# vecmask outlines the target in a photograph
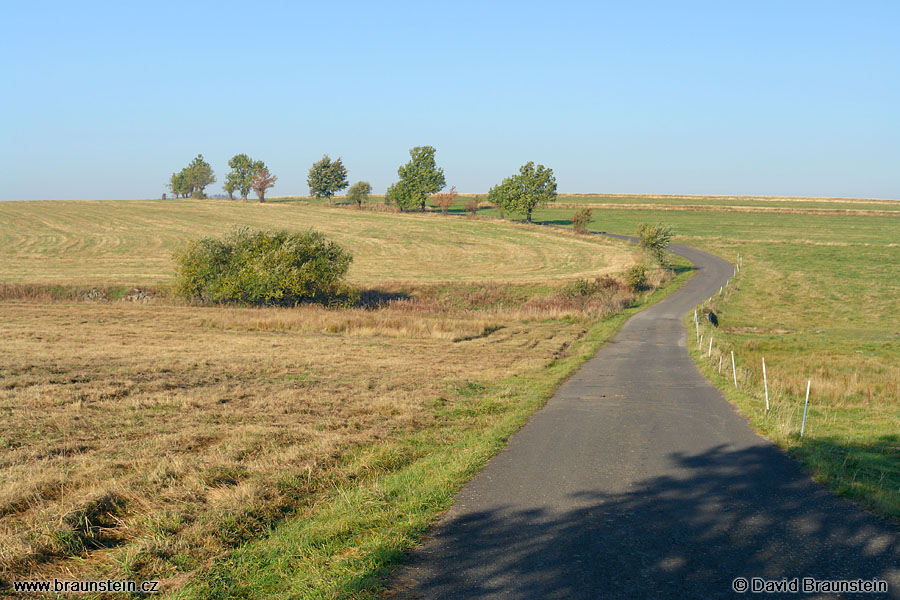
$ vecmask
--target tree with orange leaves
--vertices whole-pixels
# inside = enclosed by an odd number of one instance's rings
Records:
[[[434,194],[432,197],[432,201],[434,202],[435,206],[440,208],[443,215],[446,215],[449,207],[454,203],[457,196],[456,187],[454,186],[447,192]]]
[[[265,202],[265,195],[267,190],[273,187],[277,180],[277,176],[270,173],[268,167],[263,167],[258,169],[254,178],[251,184],[251,187],[258,196],[260,204],[261,203]]]

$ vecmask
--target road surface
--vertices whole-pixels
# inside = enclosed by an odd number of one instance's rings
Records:
[[[698,371],[687,352],[683,316],[716,291],[734,273],[731,263],[693,248],[675,245],[669,248],[698,266],[697,274],[670,297],[630,318],[617,335],[578,371],[458,495],[456,501],[391,584],[391,597],[432,599],[673,598],[779,597],[767,594],[736,594],[732,589],[736,578],[791,581],[807,577],[822,580],[887,580],[888,594],[788,594],[795,598],[900,598],[900,539],[897,529],[811,481],[794,461],[750,429],[746,421]]]

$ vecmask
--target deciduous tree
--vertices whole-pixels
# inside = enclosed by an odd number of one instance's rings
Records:
[[[268,189],[272,188],[277,180],[277,176],[270,173],[268,168],[262,167],[257,170],[256,174],[251,183],[251,186],[254,192],[258,195],[259,201],[261,203],[265,202],[265,195]]]
[[[228,195],[229,200],[234,200],[233,195],[236,188],[236,184],[232,181],[230,179],[231,174],[230,173],[226,176],[226,180],[223,188]]]
[[[186,169],[184,169],[177,173],[173,173],[170,179],[168,186],[176,197],[186,197],[191,193],[192,189],[190,184],[186,175]]]
[[[340,157],[333,161],[325,154],[322,159],[314,163],[310,169],[307,180],[311,195],[317,198],[327,198],[330,204],[335,193],[348,187],[349,183],[347,178],[348,172]]]
[[[204,159],[201,153],[187,166],[187,175],[191,188],[191,196],[199,198],[205,198],[206,196],[204,191],[205,187],[215,182],[216,180],[214,173],[210,165]]]
[[[438,192],[444,188],[446,184],[442,168],[438,168],[435,161],[435,150],[432,146],[413,147],[409,152],[411,158],[409,162],[398,169],[399,180],[389,188],[388,193],[392,200],[402,209],[411,209],[419,206],[423,212],[428,195]]]
[[[487,196],[487,200],[498,208],[501,218],[504,218],[504,209],[516,192],[513,177],[509,177],[504,179],[501,183],[490,188]]]
[[[371,185],[365,181],[359,181],[352,185],[349,189],[347,194],[347,198],[349,202],[358,204],[356,205],[361,208],[362,204],[368,200],[369,193],[371,192]]]
[[[489,189],[488,200],[500,207],[501,213],[505,209],[515,213],[525,214],[528,222],[532,221],[532,211],[556,200],[557,196],[557,185],[552,169],[540,165],[536,166],[530,161],[521,167],[519,173],[505,179],[499,184]]]
[[[257,172],[261,168],[265,168],[264,161],[254,160],[246,154],[239,154],[234,156],[227,162],[231,170],[226,177],[226,192],[229,185],[235,190],[239,190],[243,200],[246,201],[252,188],[252,184]]]
[[[402,211],[407,207],[415,207],[415,201],[410,198],[410,194],[408,188],[404,182],[400,181],[392,184],[387,188],[385,195],[385,204],[396,204]]]

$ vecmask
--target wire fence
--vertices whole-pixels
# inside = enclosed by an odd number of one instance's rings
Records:
[[[739,253],[735,262],[733,275],[719,291],[694,309],[694,330],[691,350],[699,365],[712,371],[712,377],[718,385],[732,387],[743,395],[742,410],[768,434],[802,443],[819,441],[834,436],[831,432],[846,425],[847,413],[838,406],[829,406],[828,385],[834,386],[823,368],[814,366],[814,360],[800,362],[809,366],[805,373],[784,373],[777,364],[767,364],[756,341],[750,340],[740,346],[728,337],[731,331],[720,330],[707,315],[719,312],[719,307],[748,282],[747,271]],[[820,473],[827,473],[826,479],[844,489],[854,489],[856,494],[888,514],[897,515],[900,504],[900,489],[897,468],[878,461],[885,444],[871,444],[867,438],[861,447],[853,440],[843,447],[832,440],[826,442],[828,459],[819,458]],[[821,404],[815,405],[817,385],[823,398]],[[720,313],[723,320],[729,317]]]
[[[743,256],[738,252],[734,265],[734,273],[718,291],[694,309],[693,319],[697,349],[701,360],[705,359],[708,365],[714,367],[717,373],[725,377],[730,374],[733,387],[751,396],[759,397],[760,407],[768,418],[772,418],[783,435],[795,433],[802,438],[809,428],[807,424],[812,378],[807,379],[806,393],[802,405],[798,404],[795,396],[788,391],[790,386],[779,381],[777,371],[774,375],[766,370],[765,357],[761,357],[761,372],[743,361],[739,350],[720,333],[717,341],[718,321],[716,314],[719,302],[727,301],[734,292],[738,291],[742,282]]]

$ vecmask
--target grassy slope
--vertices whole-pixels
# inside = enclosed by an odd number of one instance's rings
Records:
[[[552,232],[501,223],[356,210],[292,203],[261,204],[210,200],[143,201],[0,202],[0,282],[88,284],[154,284],[172,279],[171,251],[188,238],[220,234],[235,224],[261,228],[305,229],[313,226],[349,248],[355,255],[349,278],[356,283],[463,281],[469,280],[538,281],[620,270],[632,259],[624,246],[600,240],[560,236]]]
[[[711,305],[721,317],[721,327],[716,331],[712,359],[692,348],[702,370],[736,403],[756,428],[798,457],[817,479],[890,518],[900,520],[900,329],[900,220],[895,217],[701,212],[654,210],[595,210],[591,229],[633,234],[639,222],[664,222],[673,226],[679,242],[699,247],[734,261],[739,251],[745,259],[738,290]],[[536,221],[569,226],[573,210],[552,208],[536,212]],[[729,368],[718,374],[718,353],[736,352],[740,390],[735,392]],[[777,410],[765,415],[761,360],[765,356],[771,394],[777,399]],[[806,383],[811,379],[811,408],[804,439],[798,439]],[[694,199],[679,202],[696,204]]]

